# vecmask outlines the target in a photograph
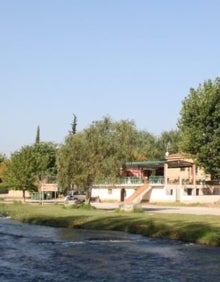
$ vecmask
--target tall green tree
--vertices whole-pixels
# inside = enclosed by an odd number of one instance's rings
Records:
[[[40,143],[40,128],[38,125],[37,130],[35,142],[36,143]]]
[[[181,138],[179,130],[172,130],[168,131],[163,131],[158,138],[156,144],[155,149],[156,147],[157,151],[155,155],[156,157],[156,159],[164,159],[166,153],[172,154],[177,153],[180,151],[180,142]]]
[[[51,142],[39,142],[41,143],[36,143],[32,146],[33,154],[35,159],[36,165],[36,169],[35,173],[38,178],[39,181],[49,182],[53,182],[56,180],[57,170],[56,161],[57,149],[57,145]]]
[[[72,135],[76,134],[77,122],[77,117],[74,113],[73,116],[73,120],[71,124],[71,129],[70,134],[74,134]]]
[[[185,98],[182,103],[182,108],[180,112],[180,118],[178,122],[178,125],[181,132],[181,147],[183,151],[190,154],[196,161],[198,165],[204,167],[206,173],[211,174],[212,178],[220,177],[220,101],[220,78],[217,78],[213,81],[207,80],[196,89],[191,88],[188,97]]]
[[[2,188],[4,184],[2,183],[3,181],[4,176],[3,178],[3,176],[5,168],[5,164],[7,159],[5,155],[0,153],[0,193],[2,190]]]
[[[6,169],[4,172],[4,178],[9,187],[16,190],[22,190],[23,192],[23,197],[25,201],[25,191],[31,191],[36,190],[35,181],[36,183],[36,174],[35,176],[36,163],[34,158],[33,151],[31,146],[25,146],[18,152],[16,152],[11,155],[11,159],[6,162]]]
[[[157,158],[158,149],[156,148],[157,138],[157,137],[146,131],[142,130],[141,131],[137,131],[135,138],[134,160],[138,161],[153,160]]]
[[[35,144],[31,146],[26,146],[22,147],[20,151],[15,152],[11,157],[6,163],[6,167],[4,171],[4,180],[11,189],[19,190],[23,190],[23,197],[25,201],[25,191],[37,191],[42,182],[47,182],[51,179],[54,179],[57,173],[56,168],[56,145],[52,143],[40,142]]]
[[[167,151],[172,154],[173,153],[177,153],[179,150],[179,145],[180,135],[178,130],[173,130],[169,131],[166,131],[162,132],[160,136],[156,137],[158,136],[153,135],[146,131],[137,131],[137,132],[135,136],[135,150],[134,157],[135,155],[135,160],[139,161],[152,160],[161,160],[165,158],[165,154]]]
[[[88,149],[84,134],[82,133],[78,133],[74,135],[68,135],[66,139],[64,144],[59,148],[57,156],[57,162],[58,174],[57,176],[59,185],[62,189],[63,194],[68,190],[72,190],[76,187],[85,187],[86,180],[87,174],[87,154],[86,152]]]
[[[81,132],[74,135],[69,135],[65,141],[65,143],[60,149],[58,155],[58,176],[59,182],[63,188],[64,191],[76,185],[83,187],[90,194],[92,184],[99,179],[105,179],[115,177],[119,175],[120,169],[125,162],[133,159],[136,129],[134,123],[130,121],[113,122],[110,117],[104,117],[103,120],[93,122],[90,127]]]

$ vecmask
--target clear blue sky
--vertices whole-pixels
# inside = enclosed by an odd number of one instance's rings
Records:
[[[220,66],[220,39],[219,35],[220,19],[220,1],[214,0],[79,0],[0,0],[0,103],[1,107],[0,126],[0,152],[8,155],[26,145],[32,144],[35,140],[38,125],[40,126],[41,140],[62,143],[70,128],[74,112],[78,119],[78,131],[87,127],[94,121],[109,115],[116,121],[123,119],[134,120],[138,128],[159,136],[162,131],[175,129],[181,107],[181,102],[188,94],[191,87],[197,88],[199,84],[209,79],[214,79],[219,76]]]

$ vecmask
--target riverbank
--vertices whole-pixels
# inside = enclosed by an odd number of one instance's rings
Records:
[[[154,209],[135,212],[122,212],[117,209],[109,209],[105,210],[85,205],[80,208],[75,207],[72,205],[48,204],[50,205],[16,203],[10,204],[4,204],[3,201],[0,205],[0,214],[4,216],[11,216],[12,219],[27,223],[59,227],[76,228],[102,230],[111,230],[120,231],[152,237],[159,238],[163,238],[213,246],[220,246],[220,225],[219,216],[213,215],[208,215],[169,213],[159,213],[154,211]]]

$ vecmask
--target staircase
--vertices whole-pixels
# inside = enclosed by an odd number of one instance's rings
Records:
[[[151,190],[151,189],[153,187],[149,186],[149,183],[146,183],[144,184],[137,189],[133,194],[124,201],[125,204],[136,204],[141,202],[143,195],[147,193],[147,192]]]

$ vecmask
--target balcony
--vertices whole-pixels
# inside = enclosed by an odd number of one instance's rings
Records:
[[[94,184],[94,186],[107,185],[141,185],[145,182],[145,178],[143,177],[121,177],[119,178],[105,178],[96,180],[96,181]],[[149,183],[152,184],[163,184],[164,182],[164,177],[162,176],[150,176],[149,179]]]

